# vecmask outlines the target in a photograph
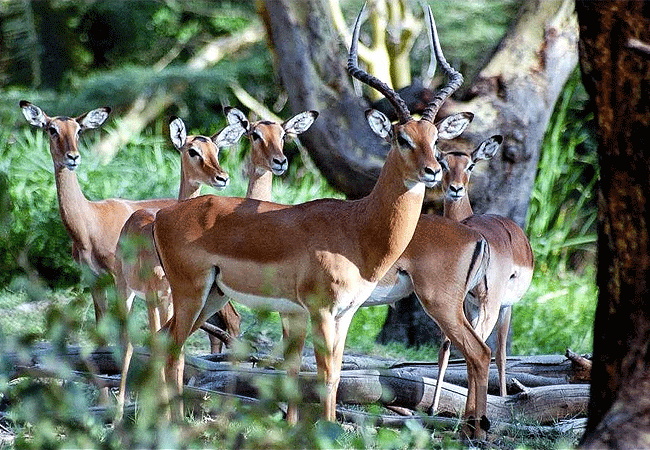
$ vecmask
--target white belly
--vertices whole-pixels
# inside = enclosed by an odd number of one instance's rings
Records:
[[[227,297],[252,309],[266,311],[275,311],[288,314],[305,313],[305,309],[300,305],[288,299],[256,295],[237,291],[229,287],[218,278],[217,285]]]
[[[396,277],[394,283],[384,285],[380,282],[372,292],[370,296],[362,305],[364,307],[375,306],[389,304],[393,304],[409,295],[413,292],[413,285],[410,276],[403,272],[399,272]]]

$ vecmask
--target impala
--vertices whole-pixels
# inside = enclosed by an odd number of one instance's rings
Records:
[[[126,315],[130,309],[132,298],[134,294],[146,300],[150,330],[153,336],[171,317],[171,292],[153,245],[152,225],[157,209],[140,209],[132,214],[123,226],[116,250],[115,273],[116,286],[120,300],[124,300],[123,308]],[[169,127],[171,141],[181,155],[181,174],[178,201],[196,197],[200,194],[201,185],[204,184],[220,190],[229,185],[229,176],[221,167],[218,159],[220,147],[234,145],[245,131],[240,124],[230,125],[211,137],[187,135],[184,122],[180,118],[172,117]],[[123,333],[124,349],[122,372],[118,396],[117,421],[121,420],[125,396],[127,375],[133,350],[127,330]],[[238,321],[235,329],[228,329],[230,333],[239,334]],[[225,316],[233,315],[231,310]]]
[[[498,369],[500,392],[502,396],[507,396],[505,370],[507,341],[510,322],[512,305],[521,299],[531,283],[534,265],[534,259],[529,241],[521,228],[513,221],[505,217],[491,214],[474,215],[467,193],[469,180],[476,163],[482,160],[490,160],[499,148],[503,138],[497,134],[483,142],[470,154],[463,152],[447,152],[440,161],[443,168],[444,216],[457,221],[480,233],[487,241],[490,248],[490,263],[484,280],[470,292],[468,299],[479,311],[475,321],[478,333],[484,341],[497,323],[496,365]],[[441,382],[444,376],[449,356],[449,344],[448,339],[441,348],[439,363],[440,370],[436,390],[436,407]]]
[[[79,136],[83,131],[101,126],[108,117],[111,108],[105,107],[95,109],[75,118],[62,116],[49,118],[38,106],[24,100],[19,102],[23,114],[30,124],[47,131],[49,135],[50,151],[53,160],[60,214],[64,225],[72,241],[72,256],[79,264],[87,266],[95,275],[113,274],[114,267],[115,251],[122,226],[134,211],[144,208],[159,208],[176,203],[176,199],[163,199],[134,201],[114,198],[97,201],[89,201],[82,192],[75,172],[80,163],[81,158],[78,147]],[[107,304],[104,289],[97,283],[92,283],[91,292],[94,304],[96,322],[100,321],[107,309]]]
[[[253,307],[283,312],[283,319],[296,318],[286,330],[292,335],[288,337],[287,363],[300,363],[300,354],[304,345],[305,319],[310,319],[319,379],[326,386],[321,396],[324,419],[335,420],[335,403],[345,339],[352,316],[407,247],[417,225],[426,186],[432,186],[440,182],[441,174],[436,143],[439,138],[450,139],[460,134],[471,120],[464,112],[445,119],[436,128],[432,120],[442,103],[463,81],[457,72],[449,70],[450,79],[437,98],[429,105],[426,117],[419,121],[411,118],[403,101],[393,92],[387,97],[400,112],[400,123],[381,131],[384,136],[391,136],[391,147],[376,185],[367,197],[354,201],[323,199],[290,206],[249,199],[203,196],[160,210],[154,223],[154,238],[173,293],[174,315],[165,327],[179,350],[170,354],[167,373],[178,392],[182,393],[183,369],[182,346],[189,335],[230,298]],[[373,85],[355,66],[358,26],[348,61],[350,72]],[[372,113],[367,116],[371,127],[385,124]],[[182,417],[182,404],[178,398],[173,411],[176,417]],[[297,375],[299,367],[294,367],[288,373]],[[296,417],[291,413],[287,419],[294,422]]]
[[[227,117],[228,123],[241,126],[250,142],[249,162],[247,166],[248,185],[246,197],[258,200],[272,201],[272,175],[282,175],[288,169],[288,160],[284,154],[284,143],[287,136],[300,134],[307,130],[318,116],[318,111],[304,111],[281,123],[265,120],[253,122],[247,121],[245,114],[236,108],[226,107],[224,110]],[[239,328],[239,316],[215,314],[208,319],[209,322],[222,328]],[[222,346],[222,341],[210,334],[211,353],[220,353]]]

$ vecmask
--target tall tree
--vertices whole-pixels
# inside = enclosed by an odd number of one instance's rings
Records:
[[[580,58],[584,84],[594,104],[597,122],[601,177],[599,197],[598,285],[600,290],[594,328],[594,358],[587,430],[582,443],[582,448],[650,448],[650,307],[650,292],[648,284],[650,277],[650,261],[648,228],[649,218],[650,179],[647,174],[650,161],[648,132],[650,123],[650,3],[633,1],[597,1],[579,0],[577,6],[580,29]]]
[[[472,148],[488,136],[499,133],[505,137],[501,152],[474,173],[470,194],[476,213],[490,212],[508,216],[523,226],[539,157],[540,145],[557,98],[568,77],[575,69],[578,59],[577,45],[578,29],[572,0],[522,1],[520,13],[494,54],[475,79],[465,82],[468,87],[465,102],[449,102],[442,108],[440,117],[458,111],[473,111],[477,116],[465,134],[465,140],[455,139],[451,145]],[[333,27],[331,0],[303,0],[299,2],[284,0],[265,0],[262,13],[280,81],[287,92],[289,109],[295,113],[307,109],[319,109],[320,117],[301,139],[317,166],[331,184],[353,199],[366,195],[374,184],[387,148],[369,130],[363,119],[368,102],[355,94],[345,70],[347,52],[343,41]],[[391,310],[383,333],[391,338],[401,335],[407,343],[417,344],[429,342],[432,335],[431,321],[412,297],[399,303],[396,310]],[[434,191],[428,194],[431,204],[440,194]],[[447,44],[441,31],[441,44]],[[417,323],[427,324],[423,327],[413,326]]]

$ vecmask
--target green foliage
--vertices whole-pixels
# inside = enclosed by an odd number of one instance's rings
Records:
[[[595,281],[594,268],[588,268],[584,273],[566,272],[554,275],[546,274],[536,274],[530,288],[522,300],[513,306],[512,323],[512,353],[532,355],[537,354],[564,354],[567,348],[579,353],[591,353],[593,343],[593,326],[598,293]]]
[[[595,281],[595,260],[597,207],[595,202],[598,165],[595,138],[590,130],[591,114],[585,115],[586,96],[577,70],[567,83],[552,118],[541,149],[540,161],[528,211],[527,231],[535,257],[535,271],[532,284],[524,299],[513,307],[512,331],[512,349],[514,353],[537,354],[562,353],[569,347],[578,352],[591,352],[593,336],[593,321],[598,293]]]
[[[596,237],[595,227],[597,216],[595,197],[598,174],[598,163],[595,139],[589,128],[592,115],[584,116],[586,97],[577,70],[565,87],[552,118],[541,149],[540,160],[528,212],[527,230],[536,259],[536,271],[556,273],[565,271],[572,263],[580,265],[580,259],[593,254]]]

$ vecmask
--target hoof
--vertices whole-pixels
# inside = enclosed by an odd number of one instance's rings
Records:
[[[468,416],[466,420],[462,430],[462,436],[463,440],[467,441],[476,440],[485,440],[487,437],[487,431],[490,427],[490,423],[486,416],[482,416],[480,420],[472,416]]]
[[[483,415],[480,420],[480,428],[486,432],[489,431],[491,424],[488,418],[484,415]]]

